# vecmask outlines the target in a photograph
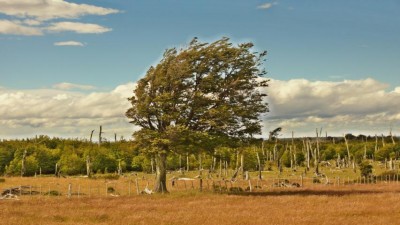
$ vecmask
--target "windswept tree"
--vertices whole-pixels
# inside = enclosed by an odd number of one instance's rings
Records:
[[[264,99],[266,95],[260,92],[259,88],[267,86],[268,79],[262,78],[266,73],[262,66],[265,60],[266,52],[257,53],[252,51],[253,43],[244,43],[237,45],[233,45],[228,38],[223,38],[212,43],[201,43],[195,37],[186,48],[178,49],[174,48],[166,50],[161,61],[154,67],[150,67],[144,78],[139,80],[133,96],[129,100],[133,106],[125,113],[133,124],[142,128],[134,134],[135,140],[141,145],[144,153],[153,155],[156,160],[156,184],[154,188],[154,192],[166,192],[166,163],[167,155],[171,153],[182,153],[187,150],[198,151],[213,147],[213,143],[231,138],[248,138],[261,133],[260,115],[268,111],[268,106]]]

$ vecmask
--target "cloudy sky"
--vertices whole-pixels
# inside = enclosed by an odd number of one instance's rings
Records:
[[[86,137],[99,125],[103,125],[109,139],[114,133],[129,138],[134,128],[127,123],[124,113],[129,106],[126,98],[131,95],[135,82],[142,77],[149,66],[157,63],[166,48],[183,46],[195,36],[204,41],[212,41],[228,35],[234,43],[249,41],[255,43],[255,50],[268,50],[268,57],[265,66],[271,81],[268,90],[271,112],[264,118],[264,132],[282,126],[286,136],[293,130],[299,135],[312,135],[316,128],[322,128],[333,136],[345,133],[387,134],[391,126],[395,134],[400,134],[400,29],[400,2],[396,0],[338,0],[334,1],[296,0],[195,0],[191,1],[171,0],[0,0],[0,138],[22,138],[40,134],[67,137]]]

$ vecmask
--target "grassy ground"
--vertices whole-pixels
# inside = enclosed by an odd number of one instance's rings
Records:
[[[251,192],[243,192],[239,194],[219,194],[218,189],[215,193],[212,188],[212,183],[235,187],[239,186],[244,188],[249,185],[248,181],[239,181],[232,184],[223,182],[218,177],[203,180],[203,192],[199,191],[199,180],[176,182],[174,186],[168,182],[169,194],[147,195],[137,195],[136,180],[140,191],[148,185],[151,190],[154,180],[154,175],[144,174],[125,176],[117,180],[93,179],[78,177],[61,178],[49,177],[26,178],[12,177],[6,177],[4,182],[0,182],[0,190],[9,187],[24,185],[32,186],[32,190],[42,194],[22,196],[17,200],[0,200],[0,224],[17,225],[44,224],[48,225],[67,224],[75,225],[84,224],[158,224],[177,224],[181,225],[212,224],[350,224],[395,224],[400,218],[400,183],[396,181],[386,182],[380,182],[376,184],[357,184],[343,185],[348,180],[356,180],[359,175],[350,169],[337,169],[324,167],[320,170],[330,178],[330,184],[312,184],[313,172],[308,172],[304,177],[304,188],[275,188],[271,185],[281,179],[288,179],[292,182],[300,182],[300,176],[305,170],[301,168],[296,171],[286,170],[280,175],[275,172],[263,172],[263,181],[257,181],[255,173],[251,173],[252,185],[262,187]],[[67,198],[68,184],[72,184],[73,198]],[[60,196],[43,195],[50,190],[59,192]],[[179,172],[168,173],[168,178],[182,176]],[[185,173],[184,177],[194,177],[199,173],[193,172]],[[379,174],[382,168],[375,164],[375,174]],[[107,191],[111,186],[115,192]],[[336,182],[340,176],[340,185]],[[231,176],[229,170],[227,178]]]
[[[304,189],[291,189],[269,192],[265,194],[241,196],[210,193],[188,192],[178,192],[161,195],[121,197],[64,198],[56,197],[24,197],[17,201],[0,201],[0,218],[1,224],[14,225],[44,224],[48,225],[65,224],[155,224],[178,224],[182,225],[211,224],[345,224],[395,224],[400,218],[400,186],[394,184],[388,185],[360,185],[343,187],[333,190],[331,188],[322,186]]]

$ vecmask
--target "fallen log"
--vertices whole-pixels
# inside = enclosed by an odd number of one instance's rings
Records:
[[[17,196],[24,195],[35,195],[40,194],[40,193],[36,191],[32,191],[33,186],[19,186],[17,187],[12,187],[4,189],[3,190],[0,195],[0,196],[4,196],[8,194],[17,195]]]

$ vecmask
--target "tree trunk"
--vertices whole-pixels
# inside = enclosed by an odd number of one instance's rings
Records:
[[[309,172],[310,168],[310,148],[308,140],[307,141],[306,147],[307,149],[307,169]]]
[[[345,133],[343,136],[344,138],[347,151],[348,157],[348,166],[351,162],[351,158],[349,148],[348,142]]]
[[[167,193],[166,180],[166,162],[167,157],[166,153],[160,153],[155,156],[156,161],[156,177],[155,186],[153,191],[159,193]]]
[[[241,155],[241,162],[240,165],[241,163],[240,169],[242,174],[243,180],[245,176],[244,171],[244,152],[243,151],[245,150],[242,150]]]
[[[103,134],[102,130],[102,126],[100,126],[99,136],[99,140],[98,145],[100,146],[102,142],[102,132]]]
[[[187,153],[186,158],[187,164],[186,162],[187,167],[187,171],[188,173],[190,169],[189,158],[189,153]]]
[[[258,166],[258,176],[259,180],[262,180],[262,171],[261,162],[258,151],[256,150],[258,149],[254,149],[254,150],[256,153],[257,160]]]
[[[318,129],[316,129],[316,150],[317,148],[316,153],[317,163],[321,162],[320,161],[320,155],[319,140]]]

